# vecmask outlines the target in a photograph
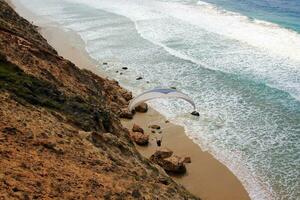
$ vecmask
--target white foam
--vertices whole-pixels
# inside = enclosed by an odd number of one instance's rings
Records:
[[[293,31],[279,27],[271,23],[257,20],[253,21],[248,18],[237,13],[230,12],[223,10],[217,9],[213,6],[203,6],[208,4],[200,1],[198,2],[199,6],[189,5],[172,2],[163,2],[151,0],[142,2],[137,0],[121,0],[117,1],[101,0],[96,1],[92,0],[72,0],[72,2],[76,1],[82,3],[128,17],[135,22],[143,20],[156,19],[167,17],[172,17],[176,20],[181,20],[193,25],[200,27],[208,31],[228,37],[268,51],[273,54],[287,58],[298,60],[300,60],[300,38],[299,34]]]
[[[111,12],[128,17],[135,22],[136,28],[143,38],[153,43],[162,47],[171,54],[181,58],[198,64],[207,68],[235,74],[241,72],[250,76],[259,82],[262,81],[267,85],[287,92],[295,98],[300,100],[300,83],[298,76],[300,72],[300,35],[295,32],[285,29],[271,23],[259,20],[251,20],[247,17],[235,13],[222,10],[208,3],[204,3],[200,6],[182,4],[173,2],[167,2],[153,1],[142,2],[135,0],[121,0],[117,1],[99,0],[98,1],[90,0],[85,1],[79,0],[74,0],[82,3]],[[164,42],[175,37],[174,32],[184,29],[181,24],[185,23],[186,33],[178,36],[181,39],[192,36],[193,31],[197,31],[198,36],[194,34],[191,38],[195,41],[202,40],[206,36],[201,36],[201,29],[217,36],[222,34],[222,39],[218,39],[220,43],[233,43],[230,39],[239,43],[238,51],[233,49],[237,44],[232,48],[222,49],[215,49],[220,53],[210,52],[215,55],[203,59],[199,59],[184,52],[168,47]],[[217,48],[212,45],[208,45],[201,50],[206,50],[211,51],[211,48]],[[180,25],[176,26],[171,25],[176,23]],[[248,55],[242,54],[244,50]],[[189,40],[188,43],[194,43]],[[201,54],[200,51],[195,53]],[[191,49],[195,48],[192,45]],[[217,41],[215,37],[213,40]]]

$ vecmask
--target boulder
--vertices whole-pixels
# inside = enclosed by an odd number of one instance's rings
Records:
[[[146,113],[148,110],[148,105],[145,103],[143,103],[139,105],[135,108],[135,111],[143,113]]]
[[[148,144],[149,142],[149,135],[144,133],[138,132],[131,132],[130,135],[131,139],[137,144],[143,146]]]
[[[167,172],[182,174],[186,172],[185,162],[186,163],[190,163],[191,161],[190,157],[180,157],[175,155],[174,156],[172,151],[168,149],[165,148],[158,150],[150,157],[150,160],[160,166]]]
[[[144,131],[139,125],[135,124],[134,123],[132,130],[133,132],[137,132],[144,133]]]
[[[163,159],[161,161],[159,165],[167,172],[178,173],[178,174],[182,174],[186,172],[186,168],[184,163],[181,157],[175,156],[171,156],[171,157]]]
[[[161,127],[158,125],[150,125],[149,128],[159,130]]]
[[[122,67],[123,70],[127,70],[129,68],[125,67]]]
[[[140,80],[144,78],[141,77],[137,77],[136,80]]]
[[[125,108],[121,109],[121,112],[119,114],[119,116],[120,118],[131,119],[133,118],[133,113],[128,110],[127,108]]]
[[[154,160],[167,158],[172,156],[173,152],[173,151],[167,148],[163,148],[156,150],[156,151],[150,158],[150,160]]]

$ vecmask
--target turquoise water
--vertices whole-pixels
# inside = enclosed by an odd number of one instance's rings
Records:
[[[231,169],[242,182],[252,199],[268,199],[295,200],[300,198],[300,61],[300,35],[296,32],[272,23],[264,18],[249,18],[247,14],[226,7],[220,4],[217,6],[199,1],[184,1],[94,0],[21,0],[27,8],[38,15],[56,21],[62,28],[75,30],[86,43],[86,49],[93,58],[99,61],[99,67],[118,80],[126,87],[137,93],[158,86],[170,87],[174,86],[191,96],[195,101],[201,115],[199,119],[191,116],[189,106],[180,101],[154,101],[150,103],[172,120],[185,126],[190,137],[204,149],[210,152]],[[129,68],[122,76],[115,72],[125,65]],[[139,76],[145,77],[140,82],[134,79]],[[108,62],[109,66],[101,66],[102,61]]]
[[[203,0],[206,2],[210,3],[232,11],[241,13],[250,17],[254,19],[259,19],[264,20],[275,23],[283,27],[285,27],[295,31],[300,32],[300,0],[253,0],[249,1],[233,0]],[[196,1],[190,1],[194,3]]]

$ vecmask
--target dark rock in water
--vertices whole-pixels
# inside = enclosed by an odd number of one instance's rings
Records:
[[[169,87],[172,89],[176,89],[176,87],[172,86],[173,87]]]
[[[151,82],[147,81],[145,82],[148,84]]]
[[[119,73],[119,71],[116,71],[116,73]]]
[[[120,74],[121,75],[123,75],[122,71]]]
[[[103,65],[107,65],[108,63],[107,62],[103,62]]]
[[[145,103],[143,103],[139,105],[135,108],[135,111],[143,113],[146,113],[148,110],[148,105]]]
[[[140,80],[144,78],[141,77],[137,77],[136,80]]]
[[[200,116],[199,112],[195,111],[194,111],[190,114],[196,116]]]
[[[125,67],[122,67],[123,70],[127,70],[129,68]]]

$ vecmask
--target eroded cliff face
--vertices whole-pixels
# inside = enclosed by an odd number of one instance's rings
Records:
[[[197,199],[173,181],[162,171],[145,158],[141,157],[128,137],[128,130],[122,127],[119,120],[120,111],[126,107],[131,97],[131,93],[120,87],[116,81],[104,79],[86,70],[81,70],[69,61],[59,56],[55,51],[38,32],[36,28],[12,10],[4,1],[0,0],[0,157],[0,199],[148,199]]]

